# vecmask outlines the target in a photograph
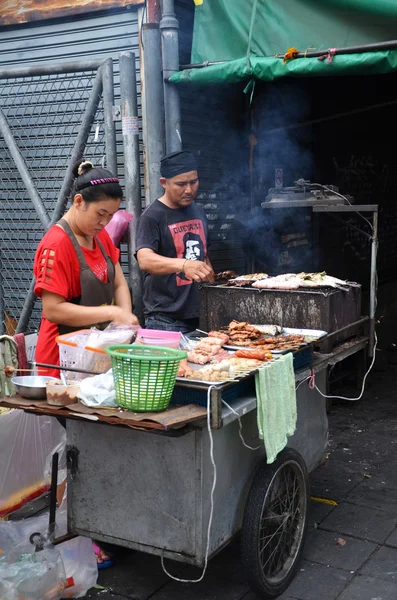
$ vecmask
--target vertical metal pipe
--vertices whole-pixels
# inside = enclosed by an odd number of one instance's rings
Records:
[[[377,272],[376,268],[378,244],[378,211],[376,210],[373,214],[373,224],[371,248],[371,263],[370,286],[370,327],[369,342],[368,355],[372,358],[374,353],[375,335],[376,304],[377,290]]]
[[[106,149],[106,166],[113,174],[117,175],[117,152],[116,137],[115,124],[113,112],[114,102],[114,87],[113,64],[113,60],[110,58],[106,60],[101,68],[103,77],[103,91],[104,113],[104,122]]]
[[[141,321],[143,317],[142,290],[142,275],[134,255],[136,243],[136,231],[137,221],[141,213],[141,191],[139,145],[139,134],[136,73],[135,54],[130,52],[122,52],[120,56],[120,80],[122,123],[123,144],[125,171],[125,184],[126,208],[134,217],[129,226],[128,235],[128,252],[129,282],[132,293],[135,313]]]
[[[163,0],[162,9],[162,17],[160,23],[160,27],[162,39],[162,56],[164,88],[165,125],[166,139],[166,147],[167,153],[181,150],[182,146],[181,127],[181,117],[179,91],[175,85],[168,82],[169,77],[175,72],[179,70],[179,50],[178,33],[179,25],[175,15],[174,4],[174,0]]]
[[[49,517],[48,537],[52,541],[54,537],[56,524],[56,515],[57,493],[58,471],[59,453],[55,452],[52,457],[51,480],[50,496]]]
[[[144,140],[146,161],[145,180],[146,204],[150,204],[154,200],[162,195],[162,188],[159,182],[160,170],[160,161],[165,152],[164,135],[164,97],[161,60],[161,37],[158,23],[147,23],[142,26],[143,70],[144,78],[141,77],[141,94],[144,106]]]

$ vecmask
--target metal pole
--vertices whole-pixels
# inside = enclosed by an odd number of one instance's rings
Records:
[[[146,198],[146,204],[150,204],[154,200],[162,195],[162,188],[159,182],[160,170],[160,161],[165,152],[164,135],[164,95],[161,62],[161,37],[158,23],[147,23],[142,26],[142,37],[144,72],[143,86],[141,81],[141,94],[144,98],[145,119],[144,126],[144,137],[146,160],[145,182]]]
[[[378,244],[378,211],[376,210],[373,214],[373,223],[371,249],[371,264],[370,287],[370,332],[368,353],[370,358],[372,358],[374,353],[375,337],[376,302],[377,288],[377,272],[376,267]]]
[[[62,185],[52,217],[50,225],[56,223],[59,219],[65,207],[73,182],[73,169],[75,164],[82,155],[89,136],[102,93],[102,74],[99,68],[93,86],[82,120],[81,124],[72,152]],[[36,298],[33,289],[34,291],[34,278],[31,282],[28,293],[21,312],[16,332],[25,332],[35,303]]]
[[[82,61],[78,61],[61,63],[57,62],[52,64],[27,67],[21,67],[4,69],[0,69],[0,79],[26,77],[53,74],[74,73],[88,71],[95,71],[100,68],[104,61],[102,60]]]
[[[28,171],[24,158],[20,152],[2,109],[0,107],[0,131],[8,148],[17,168],[36,211],[45,230],[49,226],[50,220],[43,204],[42,200]]]
[[[174,0],[163,0],[162,11],[162,17],[160,23],[160,27],[162,39],[162,56],[164,87],[165,124],[166,140],[166,149],[167,153],[178,151],[182,149],[180,99],[177,87],[168,81],[172,74],[179,70],[179,53],[178,32],[179,26],[175,15],[174,6]]]
[[[104,121],[106,148],[106,167],[115,175],[117,175],[117,151],[115,125],[113,112],[114,102],[114,89],[113,66],[113,60],[109,57],[101,68],[103,76],[103,90],[104,112]]]
[[[120,56],[120,84],[122,119],[123,147],[124,152],[126,208],[134,217],[128,228],[128,252],[129,282],[132,293],[135,313],[141,321],[143,317],[142,290],[142,275],[134,255],[136,243],[136,231],[137,221],[141,213],[141,191],[139,145],[139,133],[136,77],[135,54],[130,52],[122,52]]]

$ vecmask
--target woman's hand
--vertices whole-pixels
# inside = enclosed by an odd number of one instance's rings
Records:
[[[136,316],[131,312],[118,306],[110,306],[110,316],[109,320],[120,323],[139,326],[139,322]]]
[[[186,277],[194,281],[199,282],[204,281],[208,281],[212,283],[214,280],[214,273],[212,267],[206,263],[202,261],[194,260],[186,260],[184,264],[183,270]]]

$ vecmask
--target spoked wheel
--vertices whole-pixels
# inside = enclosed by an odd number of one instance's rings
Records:
[[[302,551],[306,532],[309,497],[309,479],[305,462],[299,453],[291,449],[285,449],[279,455],[276,461],[270,465],[262,462],[255,476],[247,500],[243,522],[241,543],[242,559],[248,581],[253,590],[264,599],[277,598],[289,585],[293,578],[298,561]]]

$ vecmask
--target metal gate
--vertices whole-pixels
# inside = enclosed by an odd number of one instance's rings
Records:
[[[16,68],[0,71],[0,315],[0,333],[31,332],[38,328],[41,311],[36,307],[32,279],[30,284],[26,273],[32,273],[34,254],[38,243],[47,229],[61,217],[67,204],[73,181],[72,167],[83,155],[117,173],[115,119],[131,118],[131,109],[136,113],[136,91],[128,89],[122,109],[114,106],[113,62],[110,58],[103,61],[88,61],[24,68]],[[123,142],[125,147],[137,146],[139,141],[125,136],[123,128]],[[125,167],[126,188],[136,192],[133,183],[126,181],[131,168]],[[139,156],[137,156],[138,166],[134,165],[131,172],[139,184]],[[125,57],[129,66],[135,68],[134,54]]]

